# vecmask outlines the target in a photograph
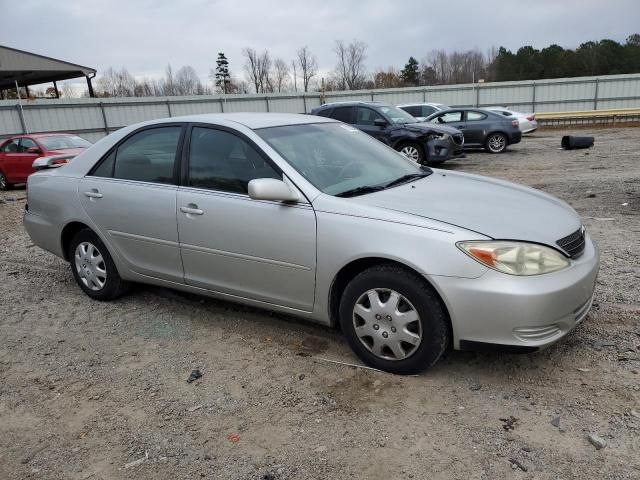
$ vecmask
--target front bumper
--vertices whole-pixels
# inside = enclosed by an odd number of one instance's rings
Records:
[[[427,163],[441,163],[452,158],[464,158],[463,143],[459,144],[455,142],[451,136],[447,135],[445,138],[437,139],[433,139],[425,142],[425,149],[427,153]]]
[[[486,273],[476,279],[468,279],[449,277],[430,277],[447,305],[452,322],[455,348],[467,348],[474,344],[489,344],[523,351],[539,349],[551,345],[563,337],[584,320],[592,304],[595,284],[599,268],[599,253],[596,245],[587,234],[584,253],[566,269],[555,273],[526,277],[512,276],[488,269]]]

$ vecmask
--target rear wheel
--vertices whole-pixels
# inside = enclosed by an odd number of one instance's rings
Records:
[[[485,145],[486,150],[491,153],[501,153],[505,151],[508,145],[507,138],[504,134],[500,133],[493,133],[488,136]]]
[[[13,188],[13,184],[9,183],[4,173],[0,172],[0,190],[7,191],[5,190],[10,190]]]
[[[111,300],[120,296],[127,290],[128,284],[120,278],[114,262],[107,249],[98,236],[92,231],[88,229],[83,229],[76,234],[70,243],[68,255],[71,265],[73,275],[80,288],[90,297],[99,300]]]
[[[421,145],[417,143],[413,142],[406,142],[401,144],[397,148],[397,150],[411,160],[419,164],[423,164],[425,159],[424,151]]]
[[[432,289],[421,276],[405,268],[391,264],[382,264],[366,270],[355,277],[347,286],[343,294],[340,305],[340,320],[342,329],[351,347],[361,360],[372,367],[398,374],[413,374],[428,368],[437,361],[449,345],[450,337],[447,317],[441,303]]]

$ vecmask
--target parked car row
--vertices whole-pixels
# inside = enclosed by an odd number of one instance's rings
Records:
[[[464,149],[483,148],[492,153],[503,153],[509,145],[520,142],[523,132],[532,132],[538,127],[534,115],[521,114],[502,107],[481,108],[451,108],[443,104],[429,103],[401,104],[395,107],[387,104],[376,102],[352,101],[325,104],[312,110],[312,114],[341,121],[354,126],[395,149],[417,163],[432,166],[438,165],[451,158],[458,158],[464,156]]]

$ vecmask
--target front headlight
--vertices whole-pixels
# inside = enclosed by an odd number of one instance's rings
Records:
[[[428,141],[432,140],[436,140],[443,139],[446,137],[446,134],[442,133],[431,133],[427,135],[427,139]]]
[[[554,249],[541,245],[522,242],[508,241],[464,241],[456,244],[461,250],[475,260],[493,269],[507,274],[523,276],[538,275],[562,270],[570,265],[568,259]]]

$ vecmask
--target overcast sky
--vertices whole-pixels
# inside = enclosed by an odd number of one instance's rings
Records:
[[[514,50],[526,44],[539,48],[555,43],[572,48],[587,40],[609,38],[623,42],[628,35],[640,31],[640,0],[630,0],[296,0],[66,0],[55,2],[48,0],[7,1],[2,8],[0,44],[37,53],[95,68],[100,72],[109,66],[125,67],[137,77],[161,75],[168,62],[176,69],[183,65],[192,65],[202,79],[206,79],[219,51],[226,52],[233,75],[243,76],[242,48],[268,49],[273,57],[281,57],[290,61],[300,46],[307,45],[318,58],[321,71],[326,74],[335,64],[333,46],[336,39],[364,41],[368,46],[366,62],[369,70],[391,66],[401,69],[410,55],[422,60],[431,49],[461,50],[477,48],[484,52],[491,46],[504,46]]]

